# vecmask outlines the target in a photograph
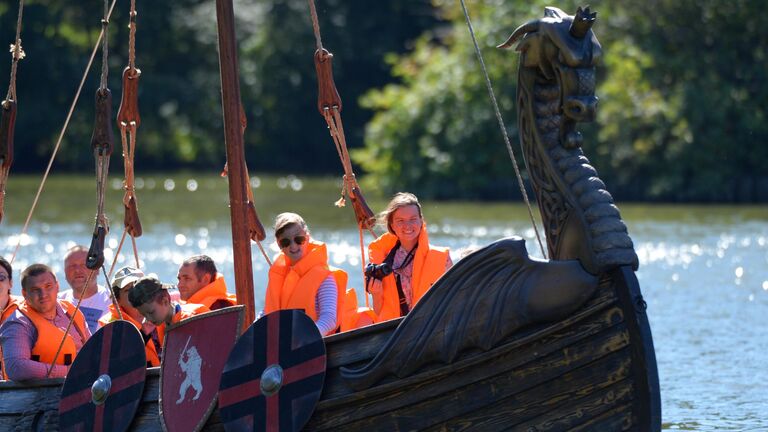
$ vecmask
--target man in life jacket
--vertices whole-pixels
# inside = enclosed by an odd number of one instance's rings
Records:
[[[16,311],[23,298],[11,295],[12,283],[12,265],[4,258],[0,256],[0,325],[15,311]],[[3,364],[3,359],[2,350],[0,346],[0,380],[6,380]]]
[[[224,277],[219,273],[212,258],[206,255],[196,255],[185,259],[178,271],[178,288],[180,292],[182,301],[190,303],[202,304],[211,310],[215,310],[236,305],[238,300],[234,294],[228,294]]]
[[[157,326],[163,326],[163,330],[168,326],[195,315],[201,314],[210,311],[205,305],[189,303],[182,304],[172,301],[168,291],[169,286],[160,282],[159,280],[151,276],[144,276],[137,280],[129,293],[129,300],[132,306],[136,308],[148,321]]]
[[[6,373],[9,379],[19,381],[46,377],[50,364],[54,364],[49,377],[64,377],[79,350],[91,335],[83,315],[71,303],[57,299],[59,284],[51,268],[43,264],[32,264],[21,273],[21,283],[24,300],[0,327],[0,342],[4,356]],[[64,334],[71,320],[72,324],[65,336]],[[56,356],[61,344],[61,349]]]
[[[95,333],[98,328],[98,319],[108,312],[108,308],[112,303],[110,293],[106,288],[97,284],[98,272],[94,272],[86,267],[88,248],[80,244],[69,249],[65,257],[64,263],[66,280],[71,288],[60,293],[58,297],[73,304],[77,304],[80,297],[83,296],[79,308],[85,317],[91,333]]]
[[[144,319],[140,312],[132,306],[129,300],[129,292],[133,287],[135,282],[145,275],[141,270],[127,265],[116,272],[111,285],[113,292],[118,304],[120,313],[112,303],[109,307],[109,312],[99,319],[99,327],[103,326],[117,320],[122,316],[122,319],[131,323],[140,331],[145,343],[145,348],[147,360],[147,367],[153,367],[160,366],[160,355],[162,351],[162,346],[164,334],[161,328]]]

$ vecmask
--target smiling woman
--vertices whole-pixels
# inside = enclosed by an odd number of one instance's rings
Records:
[[[377,322],[405,316],[434,283],[452,264],[448,249],[430,246],[426,227],[419,202],[415,195],[401,192],[396,194],[379,217],[381,225],[386,225],[388,231],[369,245],[369,256],[371,263],[366,269],[366,290],[374,296],[374,311],[377,315]]]
[[[269,271],[269,280],[266,292],[264,313],[287,309],[302,309],[316,324],[323,336],[334,333],[341,323],[339,303],[346,291],[347,274],[342,270],[329,267],[326,244],[311,239],[307,224],[301,216],[295,213],[282,213],[276,217],[275,236],[280,251]]]

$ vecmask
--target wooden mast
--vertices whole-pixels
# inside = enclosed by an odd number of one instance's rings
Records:
[[[253,281],[251,255],[247,216],[247,196],[243,138],[240,120],[240,109],[241,99],[239,83],[239,71],[234,26],[233,0],[216,0],[219,55],[226,151],[228,166],[228,176],[231,216],[236,293],[239,303],[246,306],[244,325],[249,326],[255,319]]]

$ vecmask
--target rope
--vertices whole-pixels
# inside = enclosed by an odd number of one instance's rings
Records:
[[[359,236],[360,244],[361,258],[362,256],[361,263],[361,270],[365,281],[365,259],[364,244],[362,227],[359,226]],[[368,294],[367,290],[364,290],[365,303],[367,308],[370,308]]]
[[[118,314],[119,320],[123,320],[122,312],[118,302],[115,296],[114,291],[110,286],[109,291],[112,302]],[[111,276],[107,275],[105,267],[103,265],[101,267],[108,285],[110,285],[110,277]],[[117,260],[117,254],[113,261],[113,268],[115,263]]]
[[[322,50],[323,47],[322,44],[318,17],[316,9],[314,0],[308,0],[310,9],[314,34],[316,41],[316,50]]]
[[[129,17],[129,44],[128,55],[129,65],[131,72],[135,72],[136,69],[135,64],[135,44],[136,22],[137,15],[136,6],[135,0],[131,0],[130,12]]]
[[[124,229],[120,240],[119,245],[114,255],[115,257],[112,263],[109,272],[110,276],[111,275],[117,262],[117,257],[118,257],[124,243],[125,237],[126,239],[127,230]]]
[[[78,312],[85,292],[85,287],[87,287],[96,272],[96,268],[90,272],[77,301],[74,313],[69,317],[69,321],[58,348],[55,355],[52,360],[49,368],[46,374],[47,379],[50,375],[66,339],[74,319]]]
[[[517,161],[508,136],[491,83],[475,34],[464,0],[460,0],[465,18],[474,46],[475,52],[479,61],[485,80],[487,89],[494,109],[498,124],[502,133],[507,150],[512,162],[519,186],[528,211],[531,222],[543,257],[547,257],[533,213],[532,208],[527,195],[522,177],[519,170]]]
[[[44,174],[40,185],[38,189],[32,205],[28,214],[11,258],[10,263],[13,263],[21,245],[21,238],[27,233],[28,227],[50,171],[70,121],[86,80],[99,46],[104,35],[104,28],[98,37],[93,49],[74,98],[67,115]],[[109,10],[109,15],[111,15],[117,0],[113,0]]]
[[[272,265],[272,263],[266,252],[263,247],[260,241],[256,241],[256,243],[258,246],[265,260],[268,264],[269,267],[273,266]]]
[[[22,47],[20,37],[24,4],[24,0],[19,0],[19,9],[17,19],[16,33],[14,43],[11,47],[12,56],[13,60],[12,61],[10,79],[8,93],[5,100],[12,100],[17,101],[16,88],[16,83],[17,67],[18,61],[24,58],[25,54]]]
[[[9,166],[7,167],[0,164],[0,217],[2,216],[4,207],[4,203],[6,192],[6,185],[10,170]]]
[[[97,188],[97,209],[96,220],[97,224],[103,226],[108,233],[108,225],[109,227],[108,219],[104,212],[105,193],[108,174],[109,160],[109,155],[99,154],[99,150],[95,150],[96,158],[95,164],[96,166]]]

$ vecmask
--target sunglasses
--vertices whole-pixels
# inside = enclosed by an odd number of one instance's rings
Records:
[[[289,238],[281,238],[278,242],[279,247],[282,249],[286,248],[290,246],[292,240]],[[303,235],[298,235],[293,238],[293,242],[297,245],[300,246],[306,242],[307,238],[307,237]]]

